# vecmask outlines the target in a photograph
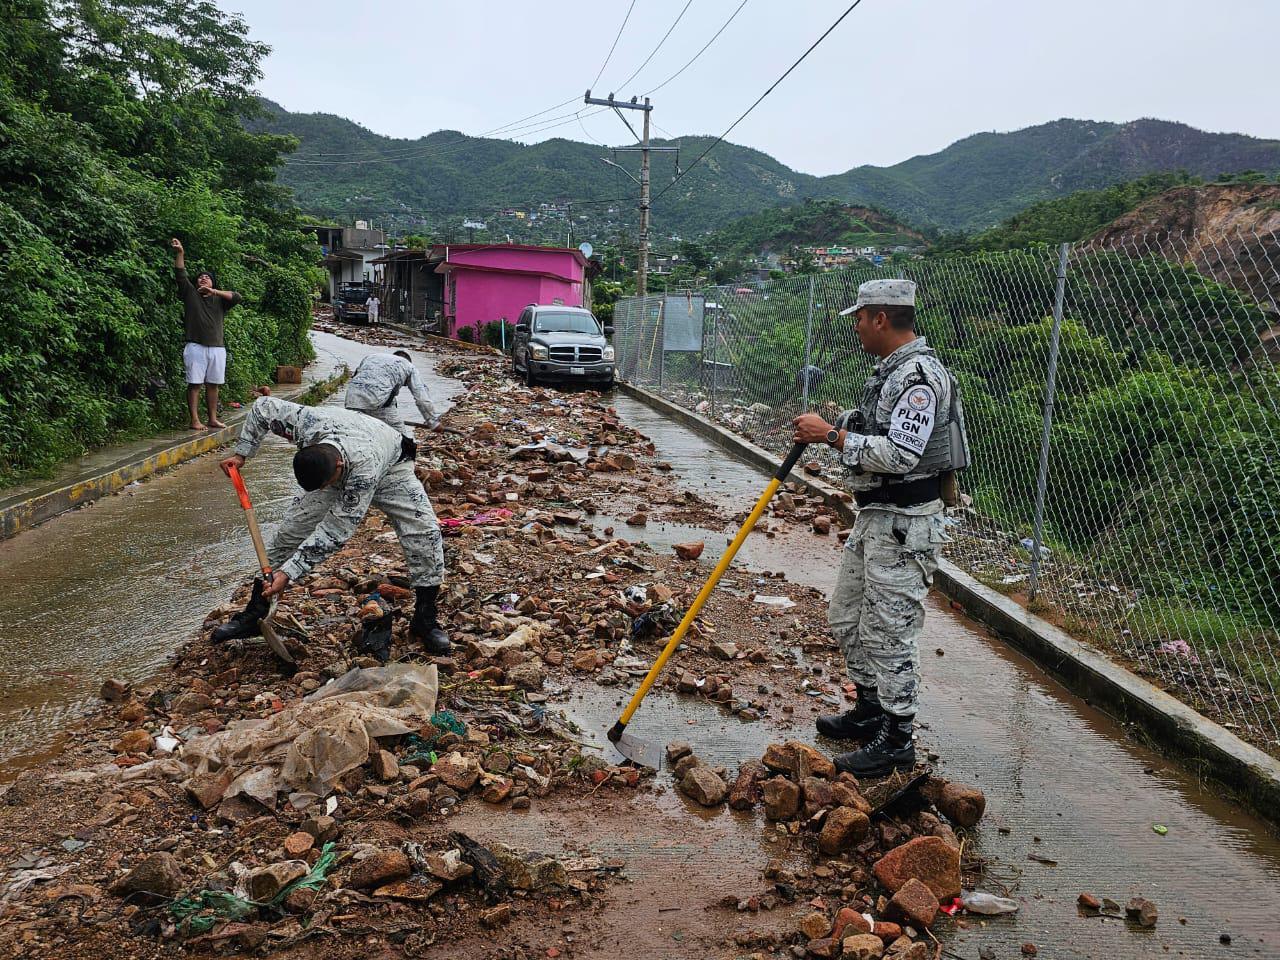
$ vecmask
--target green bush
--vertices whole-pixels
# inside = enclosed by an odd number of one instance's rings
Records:
[[[317,252],[274,180],[281,153],[292,140],[247,134],[241,122],[259,107],[251,91],[265,47],[249,42],[244,22],[209,5],[182,5],[170,0],[15,0],[0,37],[0,273],[6,308],[0,331],[0,484],[42,472],[95,446],[182,422],[185,406],[182,312],[173,277],[172,235],[184,240],[191,271],[213,268],[222,287],[241,291],[245,301],[227,316],[227,400],[246,399],[252,386],[268,380],[275,366],[310,359],[308,332]]]
[[[480,342],[510,352],[514,329],[514,325],[504,320],[498,320],[480,325]]]
[[[460,341],[468,343],[476,343],[476,329],[471,326],[466,326],[458,329],[456,338]]]

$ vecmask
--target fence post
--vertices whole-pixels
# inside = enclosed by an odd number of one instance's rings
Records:
[[[811,274],[810,279],[804,349],[804,362],[802,370],[802,413],[809,411],[809,390],[812,332],[814,305],[815,275]]]
[[[721,307],[717,307],[711,318],[712,335],[711,354],[710,419],[715,421],[716,388],[718,377],[717,357],[718,329],[718,319]]]
[[[1070,244],[1064,242],[1060,246],[1048,364],[1034,513],[1031,562],[1029,582],[1029,598],[1035,600],[1037,590],[1041,558],[1044,506],[1046,493],[1050,438],[1056,389],[1056,376],[1064,300],[1066,273]]]
[[[658,347],[659,381],[659,393],[663,390],[665,386],[665,299],[661,304],[659,311],[658,328],[656,340]]]

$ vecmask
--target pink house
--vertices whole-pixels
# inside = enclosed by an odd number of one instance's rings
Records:
[[[442,296],[448,335],[456,337],[459,330],[505,318],[513,325],[523,308],[532,303],[590,307],[589,262],[578,249],[517,245],[458,244],[432,246],[427,261],[434,264],[434,272],[443,277]]]

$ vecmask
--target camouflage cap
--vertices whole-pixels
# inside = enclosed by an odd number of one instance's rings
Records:
[[[841,316],[850,314],[865,306],[915,306],[916,285],[913,281],[898,279],[881,279],[864,282],[859,287],[855,304],[839,312]]]

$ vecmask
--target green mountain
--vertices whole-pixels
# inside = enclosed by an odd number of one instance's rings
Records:
[[[1033,203],[1158,172],[1179,171],[1206,178],[1249,169],[1280,172],[1280,142],[1232,134],[1206,133],[1181,124],[1149,119],[1119,124],[1064,119],[1008,133],[983,133],[966,138],[941,151],[887,167],[862,166],[834,176],[816,177],[795,171],[762,152],[725,142],[672,187],[676,161],[669,153],[654,156],[654,235],[701,236],[725,226],[738,217],[812,198],[891,210],[910,222],[951,230],[985,230]],[[462,217],[494,219],[504,207],[536,208],[539,203],[573,200],[574,232],[599,240],[616,234],[634,223],[635,183],[600,160],[608,148],[559,138],[529,145],[442,130],[417,140],[389,139],[333,114],[295,114],[266,101],[267,117],[254,123],[254,130],[296,136],[301,145],[279,176],[305,210],[322,216],[390,218],[436,230],[460,224]],[[693,135],[654,144],[680,147],[680,161],[686,168],[714,140]],[[500,229],[538,230],[503,218]],[[635,168],[634,154],[618,160]]]
[[[852,246],[892,247],[900,244],[913,247],[926,245],[926,238],[920,231],[901,223],[890,213],[873,208],[848,204],[837,200],[806,200],[801,203],[783,207],[772,207],[736,220],[712,235],[705,243],[708,248],[724,255],[743,257],[767,252],[788,252],[798,246],[837,244]]]

